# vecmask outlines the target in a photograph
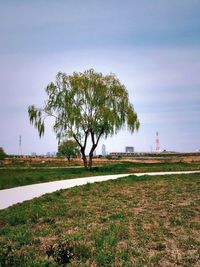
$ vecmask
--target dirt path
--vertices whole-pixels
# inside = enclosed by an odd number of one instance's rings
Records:
[[[174,172],[161,172],[139,173],[133,173],[112,175],[100,176],[88,177],[72,179],[58,181],[42,183],[31,185],[17,187],[9,189],[1,190],[0,191],[0,209],[4,209],[14,204],[35,198],[47,193],[51,193],[61,189],[65,189],[70,188],[76,186],[83,185],[89,183],[99,182],[113,179],[112,180],[133,175],[138,176],[149,175],[153,176],[154,175],[162,175],[179,174],[196,173],[200,173],[200,171],[178,171]]]

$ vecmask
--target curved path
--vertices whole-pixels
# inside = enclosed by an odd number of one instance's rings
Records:
[[[134,173],[122,174],[112,175],[100,176],[88,177],[72,179],[63,180],[59,181],[49,182],[42,183],[30,185],[17,187],[8,189],[0,190],[0,209],[4,209],[14,204],[35,198],[47,193],[51,193],[58,190],[63,189],[65,189],[80,185],[83,185],[88,183],[99,182],[113,179],[112,180],[133,175],[137,176],[150,175],[160,175],[179,174],[196,173],[200,173],[200,171],[178,171],[174,172],[161,172],[139,173]]]

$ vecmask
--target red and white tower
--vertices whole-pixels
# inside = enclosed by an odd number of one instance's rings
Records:
[[[160,133],[156,132],[156,152],[160,152],[160,147],[159,134]]]

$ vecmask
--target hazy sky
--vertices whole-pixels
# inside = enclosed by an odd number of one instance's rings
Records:
[[[136,151],[146,151],[155,150],[155,139],[156,131],[159,132],[161,148],[166,150],[193,151],[200,149],[200,0],[137,0],[83,0],[36,0],[32,1],[18,0],[0,1],[0,117],[1,128],[0,135],[0,144],[7,153],[19,153],[19,136],[22,135],[22,150],[26,155],[32,152],[43,153],[57,151],[57,141],[53,132],[50,121],[43,138],[39,139],[37,131],[29,122],[27,110],[29,105],[34,104],[39,107],[43,105],[46,98],[44,89],[49,82],[53,81],[58,71],[70,73],[91,68],[106,74],[113,72],[128,89],[131,102],[133,103],[141,122],[141,126],[139,132],[132,135],[125,130],[114,137],[101,141],[97,152],[101,154],[101,144],[106,144],[107,151],[124,151],[124,146],[134,146]]]

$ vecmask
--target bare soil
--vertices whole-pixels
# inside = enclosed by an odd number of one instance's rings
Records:
[[[167,162],[172,163],[184,162],[188,163],[193,162],[200,162],[200,154],[196,154],[198,155],[188,156],[180,156],[176,157],[171,155],[164,157],[160,156],[156,157],[146,157],[148,156],[143,157],[139,156],[140,157],[124,157],[117,159],[95,158],[93,160],[93,165],[102,165],[110,163],[121,162],[126,162],[147,163],[163,163]],[[80,158],[72,159],[69,161],[65,158],[50,158],[32,157],[27,157],[23,156],[25,157],[15,158],[6,158],[2,163],[6,165],[21,164],[21,165],[29,163],[34,165],[35,164],[59,164],[72,166],[75,165],[82,165],[82,159]]]

